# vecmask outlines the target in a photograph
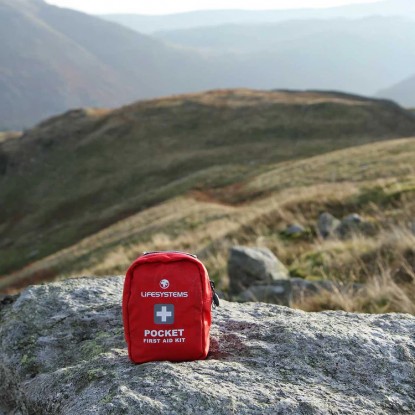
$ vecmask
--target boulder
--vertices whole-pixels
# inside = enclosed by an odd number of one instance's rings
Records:
[[[341,224],[341,221],[328,212],[323,212],[325,213],[320,214],[317,224],[318,233],[324,238],[327,238],[335,235],[337,230]]]
[[[237,298],[239,301],[244,302],[254,301],[282,305],[286,306],[290,306],[291,302],[291,283],[290,279],[281,279],[273,282],[269,284],[262,284],[264,285],[257,284],[251,286],[240,294]]]
[[[276,280],[285,279],[289,278],[288,270],[284,266],[268,248],[251,248],[239,246],[234,246],[230,251],[228,262],[228,272],[230,283],[230,290],[231,294],[238,294],[255,284],[266,284]]]
[[[0,407],[7,414],[63,414],[68,415],[91,414],[170,414],[214,414],[218,415],[239,414],[321,415],[326,414],[415,414],[415,318],[409,314],[369,315],[338,312],[308,313],[279,306],[260,303],[237,304],[223,301],[221,307],[214,310],[210,354],[207,360],[181,363],[161,362],[134,365],[129,361],[124,341],[121,314],[122,277],[100,279],[83,278],[27,288],[16,300],[0,307]]]

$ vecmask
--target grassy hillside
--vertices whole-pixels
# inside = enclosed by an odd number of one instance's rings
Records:
[[[414,115],[389,102],[370,100],[345,94],[308,92],[267,92],[244,90],[227,90],[174,97],[138,103],[118,110],[86,110],[74,111],[49,120],[17,138],[0,143],[0,199],[5,202],[0,205],[0,225],[1,241],[0,274],[6,274],[70,246],[118,221],[163,202],[194,192],[202,192],[202,201],[211,194],[226,205],[244,202],[243,183],[273,168],[277,162],[304,158],[338,149],[386,139],[408,136],[415,134],[415,120]],[[182,214],[173,204],[169,215]],[[253,196],[262,194],[261,186],[251,191]]]
[[[291,275],[309,280],[324,279],[341,282],[338,289],[300,300],[295,306],[306,310],[339,309],[350,311],[379,312],[399,311],[415,313],[415,234],[411,227],[415,225],[415,138],[410,138],[369,144],[296,161],[290,161],[269,165],[265,171],[232,185],[191,191],[124,219],[70,247],[33,264],[20,271],[0,280],[0,290],[43,280],[74,275],[96,275],[123,274],[131,261],[141,252],[148,250],[180,249],[197,253],[206,264],[211,275],[222,289],[227,288],[226,264],[228,248],[235,244],[267,246],[289,267]],[[367,229],[358,230],[345,238],[321,239],[316,232],[316,219],[321,211],[328,211],[339,217],[355,212],[363,216]],[[290,223],[300,223],[307,229],[306,233],[299,237],[288,238],[283,231]],[[364,284],[357,292],[354,285]]]

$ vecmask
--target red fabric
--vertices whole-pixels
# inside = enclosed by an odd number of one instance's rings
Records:
[[[130,267],[127,272],[124,285],[123,300],[123,316],[125,337],[128,347],[129,357],[135,363],[141,363],[158,360],[181,361],[197,360],[206,358],[209,350],[209,335],[211,323],[211,306],[213,293],[211,288],[207,271],[203,264],[198,259],[183,253],[165,252],[144,255],[138,258]]]

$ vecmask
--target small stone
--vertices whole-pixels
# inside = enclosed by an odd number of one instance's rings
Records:
[[[336,232],[337,235],[343,238],[349,236],[354,232],[363,232],[370,229],[370,225],[365,223],[360,215],[356,213],[353,213],[343,218],[339,226],[337,227]]]
[[[283,231],[284,235],[289,236],[299,236],[305,233],[306,231],[304,227],[298,224],[294,224],[290,225]]]
[[[320,215],[318,220],[317,227],[319,233],[323,238],[327,238],[331,236],[335,235],[336,231],[340,225],[341,221],[328,212],[325,212]]]
[[[359,224],[363,222],[362,218],[359,214],[355,213],[353,213],[343,218],[341,222],[344,224],[350,223],[351,224]]]

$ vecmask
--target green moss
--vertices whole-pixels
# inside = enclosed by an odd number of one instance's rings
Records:
[[[101,369],[91,369],[87,371],[86,376],[88,381],[91,382],[101,379],[107,376],[107,372],[105,370]]]
[[[313,233],[311,229],[306,228],[305,230],[301,232],[293,233],[289,234],[284,230],[279,233],[279,235],[282,240],[289,241],[308,241],[312,240],[313,236]]]
[[[86,360],[88,360],[94,358],[107,351],[105,347],[101,344],[99,343],[97,338],[97,340],[87,340],[83,342],[80,348],[82,358]]]
[[[116,397],[116,393],[114,392],[110,392],[104,397],[100,400],[100,403],[104,404],[108,404],[108,403],[112,402],[112,400]]]

